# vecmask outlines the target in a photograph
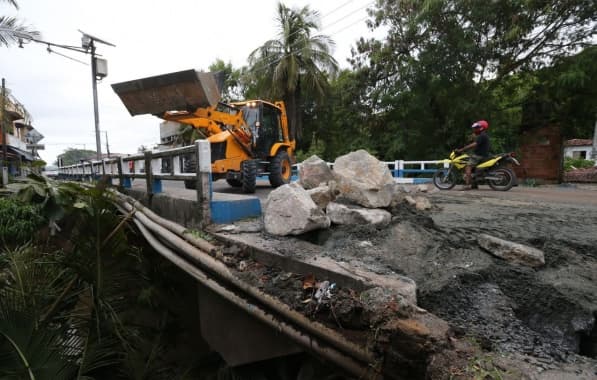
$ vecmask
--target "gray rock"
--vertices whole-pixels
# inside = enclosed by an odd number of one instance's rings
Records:
[[[394,282],[393,286],[380,286],[369,289],[361,293],[361,300],[366,307],[373,309],[382,305],[384,306],[393,301],[402,305],[401,309],[403,310],[407,309],[418,310],[416,293],[417,287],[415,282],[410,278],[403,276],[397,276]]]
[[[477,241],[479,245],[493,255],[513,263],[533,267],[537,267],[545,264],[545,260],[543,251],[521,244],[501,239],[485,234],[478,235]]]
[[[416,205],[417,201],[412,196],[408,195],[404,197],[404,199],[409,205],[414,206]]]
[[[369,224],[385,226],[389,224],[391,220],[391,215],[388,211],[380,209],[369,209],[356,206],[351,206],[334,202],[330,202],[327,206],[326,211],[327,215],[333,223],[338,224],[350,225],[351,224]]]
[[[313,201],[323,210],[324,210],[330,202],[334,200],[334,197],[331,190],[329,186],[319,186],[315,188],[307,190],[307,192],[310,196]]]
[[[337,158],[334,164],[334,173],[337,182],[338,198],[369,208],[375,208],[386,207],[390,205],[392,199],[392,195],[395,190],[394,180],[387,166],[381,162],[364,150],[359,150]]]
[[[299,170],[299,180],[302,186],[306,189],[312,189],[317,187],[321,184],[327,184],[329,181],[334,179],[334,174],[325,161],[324,161],[317,156],[313,155],[301,163]]]
[[[428,192],[428,186],[425,184],[419,184],[417,187],[418,191],[421,192]]]
[[[264,219],[264,226],[266,231],[271,234],[280,236],[293,235],[298,235],[315,229],[328,228],[331,224],[330,220],[325,214],[313,201],[307,192],[299,185],[294,183],[289,185],[284,185],[272,191],[266,200],[263,211]]]
[[[415,208],[418,210],[428,210],[432,208],[432,206],[428,198],[422,196],[418,196],[414,198],[415,202]]]

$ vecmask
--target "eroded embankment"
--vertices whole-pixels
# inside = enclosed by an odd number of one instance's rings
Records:
[[[301,236],[302,244],[311,244],[311,250],[302,250],[294,238],[275,238],[254,230],[254,234],[271,243],[278,251],[297,260],[331,259],[341,266],[364,269],[383,276],[400,274],[412,278],[417,284],[418,305],[447,321],[458,336],[472,338],[489,352],[537,357],[533,371],[557,368],[584,360],[594,367],[596,346],[595,314],[597,307],[597,237],[589,232],[597,230],[597,220],[580,207],[492,199],[488,201],[481,196],[453,197],[442,194],[430,196],[436,206],[429,212],[420,212],[403,204],[392,210],[393,222],[383,229],[372,226],[336,226],[327,230]],[[284,272],[252,261],[247,255],[242,254],[231,266],[244,268],[239,276],[272,294],[310,318],[321,321],[338,329],[354,340],[374,348],[376,338],[369,328],[380,318],[367,311],[360,289],[337,287],[330,302],[319,304],[313,301],[314,288],[306,273]],[[478,245],[477,236],[482,233],[514,241],[542,250],[545,255],[545,265],[535,268],[512,264],[491,255]],[[424,377],[426,363],[418,363],[412,375]],[[388,303],[386,311],[400,314],[401,305]],[[416,360],[417,352],[405,352],[401,360]],[[326,278],[313,279],[319,283]]]

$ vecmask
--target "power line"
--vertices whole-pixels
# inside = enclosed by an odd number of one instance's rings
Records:
[[[362,10],[375,3],[375,1],[370,1],[364,5],[348,13],[336,20],[330,24],[321,28],[320,33],[323,33],[327,29],[332,26],[346,19],[356,13]],[[339,10],[348,4],[352,2],[352,0],[350,0],[341,5],[325,15],[322,19],[327,16]],[[269,58],[273,61],[271,63],[277,62],[277,57],[273,56],[272,57],[264,57],[265,62]],[[287,47],[292,47],[298,44],[301,41],[296,41]],[[287,36],[287,38],[301,31],[297,30]],[[355,24],[355,22],[342,29],[343,30]],[[263,69],[267,69],[271,64],[267,64]],[[290,54],[286,54],[281,57],[284,58]],[[367,17],[357,21],[358,22],[367,18]],[[334,34],[330,34],[330,36]]]
[[[252,73],[259,73],[264,71],[278,63],[282,59],[291,55],[291,53],[286,53],[280,57],[274,56],[267,57],[261,62],[266,61],[268,57],[272,62],[260,64],[258,68],[252,71]],[[328,35],[330,37],[339,33],[362,21],[366,20],[369,16],[365,16],[343,27]],[[331,26],[336,24],[359,11],[374,3],[375,2],[370,2],[364,6],[357,9],[351,12],[333,23],[322,29],[322,31]],[[294,44],[289,45],[293,46]]]

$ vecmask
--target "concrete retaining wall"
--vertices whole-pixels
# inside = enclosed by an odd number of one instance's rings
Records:
[[[201,220],[200,205],[195,201],[184,199],[173,198],[163,194],[155,194],[149,199],[146,192],[129,189],[123,191],[128,195],[138,200],[144,205],[160,216],[189,228],[201,228]]]

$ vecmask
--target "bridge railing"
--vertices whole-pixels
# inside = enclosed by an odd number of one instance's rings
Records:
[[[153,194],[162,192],[162,180],[194,180],[199,181],[198,192],[198,201],[209,196],[209,174],[211,170],[211,162],[209,142],[205,140],[198,140],[195,145],[170,149],[157,152],[145,152],[140,154],[123,157],[105,159],[100,161],[86,161],[79,164],[61,167],[57,170],[59,177],[80,180],[96,180],[103,176],[112,179],[118,179],[121,187],[130,188],[133,179],[138,178],[145,179],[147,184],[147,193]],[[396,160],[383,162],[388,168],[398,183],[425,183],[431,181],[431,174],[436,171],[439,166],[447,167],[447,163],[442,160],[430,160],[418,161]],[[198,164],[196,173],[183,173],[184,157],[195,156]],[[293,167],[293,181],[297,178],[296,174],[302,164],[298,163]],[[333,163],[328,163],[329,167],[333,168]]]
[[[57,178],[62,179],[67,179],[83,181],[106,180],[112,185],[114,180],[118,180],[121,187],[126,188],[132,188],[132,180],[136,178],[145,179],[147,192],[148,195],[162,193],[162,180],[191,181],[196,181],[197,200],[202,207],[204,220],[209,220],[209,206],[211,199],[210,175],[211,171],[211,154],[210,145],[207,140],[197,140],[194,145],[153,152],[149,151],[134,155],[123,157],[107,158],[100,161],[89,160],[73,165],[59,167]],[[193,173],[183,173],[184,160],[193,157],[196,167]]]
[[[408,161],[404,160],[396,160],[394,161],[385,161],[383,162],[388,168],[397,183],[412,184],[432,182],[432,174],[440,167],[448,168],[448,164],[441,160]],[[299,170],[301,163],[294,165],[293,174]],[[327,162],[328,166],[333,169],[333,163]]]
[[[390,169],[393,175],[398,183],[426,183],[431,181],[432,174],[440,167],[448,167],[448,164],[441,160],[408,161],[402,160],[398,160],[391,162],[384,162]]]

